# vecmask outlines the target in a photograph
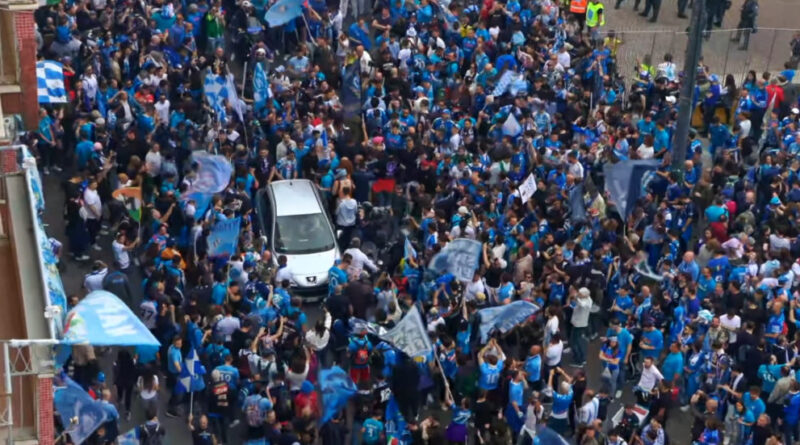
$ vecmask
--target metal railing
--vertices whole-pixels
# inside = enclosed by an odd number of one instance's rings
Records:
[[[785,63],[791,60],[791,50],[790,43],[793,37],[800,29],[770,28],[759,28],[755,33],[741,29],[715,29],[709,32],[702,49],[703,64],[722,77],[727,74],[733,74],[738,84],[743,81],[748,71],[753,70],[759,75],[763,72],[768,71],[775,73],[782,71]],[[613,31],[622,43],[617,46],[616,53],[618,71],[627,79],[633,78],[634,70],[648,55],[654,67],[663,61],[665,54],[670,53],[679,70],[683,69],[688,32],[665,29],[636,30],[616,27]],[[749,34],[749,41],[745,50],[740,48]],[[611,30],[606,30],[602,35],[606,38]]]

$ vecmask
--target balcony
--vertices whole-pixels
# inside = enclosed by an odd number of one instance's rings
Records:
[[[0,0],[0,10],[9,10],[13,11],[28,10],[35,10],[39,5],[38,0]]]

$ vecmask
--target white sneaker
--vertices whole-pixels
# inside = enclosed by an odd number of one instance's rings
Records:
[[[109,231],[105,229],[101,229],[99,232],[100,235],[105,236],[109,235]]]
[[[62,172],[63,170],[62,168],[56,165],[57,166],[53,166],[52,169],[57,172]]]
[[[622,390],[617,390],[615,394],[615,398],[619,399],[622,396],[623,392]]]
[[[94,244],[93,246],[92,244],[92,249],[96,251],[102,251],[103,249],[102,247],[96,244]]]

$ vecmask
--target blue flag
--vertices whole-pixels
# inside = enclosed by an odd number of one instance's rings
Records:
[[[416,259],[417,257],[417,253],[408,237],[406,237],[404,243],[404,258],[409,259],[409,258]]]
[[[160,346],[159,342],[148,329],[123,301],[108,291],[100,290],[91,292],[72,309],[68,312],[65,323],[61,343],[67,345],[82,344],[100,346]]]
[[[237,247],[241,218],[239,217],[218,222],[213,228],[208,237],[208,257],[229,257],[235,253]]]
[[[441,251],[432,258],[428,267],[439,274],[448,273],[452,274],[458,279],[464,281],[471,281],[475,271],[479,266],[479,262],[482,251],[482,246],[480,242],[464,238],[460,238],[451,242]]]
[[[353,63],[346,67],[344,72],[341,96],[343,111],[343,119],[350,120],[360,118],[362,106],[361,103],[361,95],[362,89],[358,63]]]
[[[482,309],[478,312],[480,319],[480,324],[479,331],[482,343],[486,342],[491,331],[496,329],[503,333],[507,332],[517,325],[523,322],[529,317],[539,311],[539,307],[533,303],[519,300],[503,306],[499,306]]]
[[[262,110],[267,109],[268,99],[272,96],[267,75],[261,63],[256,63],[253,79],[254,105],[254,110],[257,114]]]
[[[190,392],[197,392],[205,389],[205,384],[202,376],[206,374],[206,370],[200,361],[196,351],[193,347],[184,361],[178,381],[175,387],[176,394],[184,394]]]
[[[197,221],[203,218],[210,205],[213,198],[213,194],[207,193],[194,192],[189,194],[184,194],[183,200],[195,200],[195,209],[194,220]]]
[[[106,422],[107,418],[106,411],[100,401],[95,401],[80,385],[65,376],[66,387],[56,387],[53,397],[55,410],[60,417],[66,431],[76,445],[81,444]]]
[[[204,78],[204,94],[209,104],[215,112],[219,120],[223,120],[225,117],[225,102],[228,98],[227,80],[224,76],[213,74],[209,69]]]
[[[661,160],[628,160],[612,164],[608,164],[604,167],[605,187],[623,220],[625,220],[635,206],[640,197],[646,194],[660,164]]]
[[[372,43],[368,34],[364,29],[359,26],[357,22],[354,22],[348,29],[348,35],[354,40],[359,41],[366,51],[370,51]]]
[[[186,194],[199,193],[213,194],[221,192],[227,187],[233,172],[233,167],[226,157],[218,155],[212,155],[206,152],[201,151],[192,153],[192,162],[198,164],[197,176],[187,191]]]
[[[294,19],[302,14],[302,0],[279,0],[265,13],[264,20],[268,23],[270,27],[275,27],[283,25]]]
[[[117,441],[118,445],[140,445],[140,442],[138,438],[137,431],[137,427],[135,427],[125,433],[118,436]]]
[[[357,388],[347,372],[337,366],[328,369],[324,369],[320,371],[319,382],[321,391],[323,410],[323,414],[321,420],[321,424],[325,424],[346,406],[349,399],[357,393]]]

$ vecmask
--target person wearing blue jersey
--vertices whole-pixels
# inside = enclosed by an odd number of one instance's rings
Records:
[[[182,337],[176,335],[167,351],[167,386],[171,389],[171,393],[166,414],[169,417],[178,417],[176,410],[181,400],[177,387],[184,364],[181,350],[183,343]]]
[[[523,368],[525,372],[529,389],[533,391],[541,391],[543,388],[543,367],[541,351],[541,346],[537,345],[531,346],[529,354],[525,361]]]
[[[337,264],[335,264],[329,269],[328,276],[328,297],[332,296],[337,286],[343,286],[347,284],[348,278],[347,271],[352,261],[352,258],[350,254],[345,253]]]
[[[551,414],[549,418],[547,426],[562,436],[568,432],[569,428],[569,410],[572,405],[573,395],[572,379],[561,367],[557,367],[550,370],[547,386],[553,391],[553,401]],[[553,382],[556,375],[561,376],[559,385],[557,391],[553,386]]]
[[[479,368],[480,374],[478,382],[479,389],[489,391],[491,400],[500,400],[500,396],[497,392],[501,375],[504,365],[506,357],[502,349],[498,344],[496,338],[491,338],[487,344],[482,348],[478,355]]]

